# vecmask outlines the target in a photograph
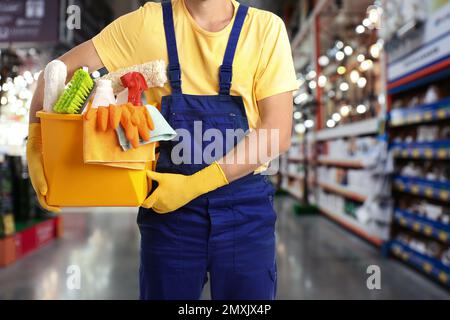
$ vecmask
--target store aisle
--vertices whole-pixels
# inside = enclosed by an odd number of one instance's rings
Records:
[[[320,216],[296,216],[291,212],[293,201],[286,197],[276,199],[276,205],[279,213],[278,226],[278,268],[279,276],[278,299],[398,299],[402,298],[421,299],[450,299],[450,294],[418,273],[402,266],[398,262],[381,257],[377,250]],[[135,215],[132,209],[95,209],[88,212],[73,210],[65,214],[65,234],[63,238],[26,257],[8,268],[0,270],[0,299],[136,299],[138,290],[138,244],[139,238],[135,220]],[[366,288],[366,267],[373,264],[380,265],[382,273],[382,290],[371,291]],[[69,290],[66,283],[68,278],[67,269],[71,265],[79,266],[81,273],[81,290]]]
[[[351,234],[327,219],[317,215],[295,216],[292,212],[293,201],[287,197],[279,198],[276,204],[278,213],[278,254],[279,290],[278,299],[450,299],[450,293],[424,276],[392,259],[384,258],[376,248]],[[378,265],[381,269],[381,290],[368,290],[366,283],[368,275],[366,271],[369,265]]]

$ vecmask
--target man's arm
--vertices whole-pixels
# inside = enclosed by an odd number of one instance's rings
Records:
[[[148,171],[147,176],[158,183],[158,187],[153,192],[141,205],[146,208],[151,208],[156,212],[162,214],[174,211],[199,196],[216,189],[251,173],[261,165],[269,161],[288,150],[290,146],[293,104],[291,91],[263,99],[258,102],[261,118],[258,128],[245,137],[241,142],[222,159],[214,163],[192,175],[173,174]],[[267,139],[275,129],[278,133],[273,139]],[[233,156],[233,161],[226,160]]]
[[[67,53],[58,58],[60,60],[66,64],[67,68],[67,82],[69,81],[76,70],[82,67],[88,67],[90,72],[92,72],[102,68],[103,64],[91,40],[88,40],[67,52]],[[38,80],[36,89],[30,107],[30,123],[37,123],[40,121],[36,116],[36,112],[42,109],[44,94],[44,72],[41,72]]]
[[[256,170],[260,166],[272,160],[289,149],[291,143],[293,103],[292,96],[292,92],[286,92],[258,101],[258,105],[261,119],[257,129],[252,132],[248,135],[231,151],[234,161],[231,163],[227,163],[227,159],[228,155],[223,159],[219,161],[221,167],[228,181],[231,182],[249,174]],[[272,130],[277,130],[279,139],[274,140],[270,139]],[[237,160],[244,157],[245,161],[240,164]],[[265,130],[265,134],[260,133]]]

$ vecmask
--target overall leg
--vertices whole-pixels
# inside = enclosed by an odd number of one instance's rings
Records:
[[[239,299],[250,300],[271,300],[275,298],[276,290],[275,237],[275,230],[276,214],[273,209],[273,190],[270,185],[249,186],[242,189],[238,187],[233,192],[233,196],[229,198],[227,203],[216,199],[212,201],[209,208],[212,224],[211,228],[210,253],[211,294],[213,299],[226,300],[235,300]]]
[[[209,221],[207,217],[205,204],[195,200],[190,204],[170,214],[160,215],[150,210],[139,208],[138,222],[141,235],[140,270],[140,298],[146,300],[150,299],[165,300],[196,300],[200,298],[203,287],[206,281],[207,257],[207,241],[209,234]]]

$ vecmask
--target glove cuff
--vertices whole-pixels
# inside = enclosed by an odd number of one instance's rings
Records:
[[[39,123],[31,123],[29,124],[28,141],[33,141],[38,140],[40,143],[41,141],[41,124]]]
[[[196,173],[192,176],[195,180],[193,185],[201,186],[201,189],[196,192],[200,195],[214,190],[228,184],[229,183],[223,171],[218,163],[214,162],[212,164]]]
[[[37,151],[42,152],[42,141],[41,128],[41,124],[39,123],[30,123],[29,125],[29,129],[27,143],[26,148],[27,146],[27,156],[32,150],[36,150]]]

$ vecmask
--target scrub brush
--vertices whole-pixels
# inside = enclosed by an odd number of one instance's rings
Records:
[[[74,74],[70,82],[65,90],[58,100],[54,107],[54,111],[58,113],[72,114],[76,114],[81,112],[81,110],[93,89],[94,83],[88,72],[82,69],[78,69]]]

